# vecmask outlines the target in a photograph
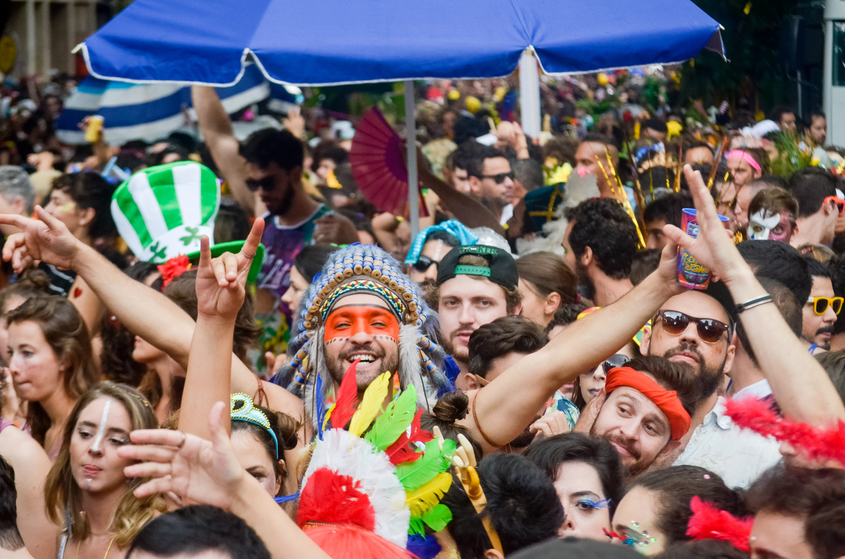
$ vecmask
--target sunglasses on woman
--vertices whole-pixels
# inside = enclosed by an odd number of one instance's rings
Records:
[[[615,368],[622,367],[626,365],[630,359],[629,357],[623,354],[616,354],[606,359],[602,364],[602,368],[606,376],[610,371]]]
[[[844,297],[829,297],[817,296],[815,297],[809,297],[807,303],[812,304],[815,314],[822,315],[826,312],[829,306],[836,315],[839,315],[843,305]]]
[[[694,317],[678,311],[665,310],[658,313],[658,317],[662,320],[664,330],[671,335],[680,335],[685,331],[691,322],[696,323],[697,332],[699,337],[706,343],[717,343],[722,337],[730,329],[729,325],[714,319],[700,318]]]

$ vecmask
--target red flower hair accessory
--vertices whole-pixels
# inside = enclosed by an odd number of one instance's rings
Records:
[[[186,255],[180,255],[167,260],[164,264],[158,265],[157,268],[162,275],[163,287],[165,287],[172,281],[191,268],[191,264]]]

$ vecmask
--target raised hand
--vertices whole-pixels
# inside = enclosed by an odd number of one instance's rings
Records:
[[[694,170],[687,164],[684,170],[697,212],[697,220],[700,228],[698,236],[694,239],[674,225],[665,225],[664,232],[673,245],[680,245],[690,253],[700,262],[711,270],[712,274],[729,284],[734,277],[747,268],[733,242],[730,233],[719,218],[713,199],[706,187],[700,172]]]
[[[213,406],[209,417],[210,441],[183,432],[162,429],[133,431],[130,436],[134,444],[121,447],[118,451],[120,458],[143,461],[124,468],[126,477],[151,478],[134,490],[135,496],[139,498],[157,493],[173,493],[183,499],[229,509],[238,493],[239,484],[245,479],[246,472],[240,465],[228,435],[222,423],[223,413],[228,411],[223,402],[218,402]]]
[[[203,237],[201,241],[201,252],[197,275],[196,290],[198,301],[198,314],[208,317],[219,317],[233,321],[242,305],[245,295],[245,286],[247,277],[263,233],[264,225],[263,219],[257,219],[254,224],[240,252],[236,254],[227,252],[216,258],[211,258],[208,237]]]
[[[0,224],[12,225],[23,231],[9,236],[3,248],[3,259],[11,262],[15,272],[20,273],[28,266],[35,261],[42,261],[62,269],[72,269],[74,258],[82,244],[70,232],[63,223],[48,213],[39,205],[35,209],[38,220],[12,214],[0,214]]]

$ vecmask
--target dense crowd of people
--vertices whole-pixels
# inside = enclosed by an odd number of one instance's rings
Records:
[[[63,146],[51,131],[71,84],[29,87],[11,95],[0,156],[0,227],[5,237],[0,295],[0,557],[46,559],[410,557],[447,559],[579,557],[830,559],[845,557],[845,324],[839,320],[845,294],[845,159],[826,143],[826,116],[815,112],[802,122],[786,107],[758,120],[740,108],[677,108],[673,92],[644,74],[621,72],[543,82],[544,131],[529,138],[517,123],[511,80],[420,84],[418,152],[422,230],[413,236],[408,213],[380,211],[379,191],[356,166],[354,126],[319,108],[292,110],[281,122],[239,140],[214,88],[191,88],[200,141],[179,132],[155,144],[109,145],[101,133],[89,146]]]

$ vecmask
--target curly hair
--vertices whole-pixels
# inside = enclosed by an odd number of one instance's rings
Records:
[[[302,142],[287,130],[277,130],[270,128],[253,132],[240,147],[240,154],[245,158],[247,162],[253,164],[262,169],[266,169],[271,163],[276,163],[282,170],[289,171],[302,166],[304,161],[304,148]]]
[[[613,279],[624,279],[629,277],[634,256],[638,248],[638,239],[635,226],[626,212],[616,200],[604,198],[595,198],[584,201],[577,206],[566,211],[566,218],[573,223],[569,236],[569,242],[576,257],[580,259],[587,247],[590,247],[600,270]]]

